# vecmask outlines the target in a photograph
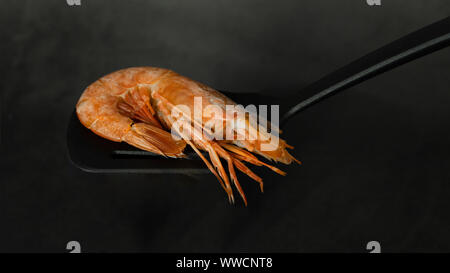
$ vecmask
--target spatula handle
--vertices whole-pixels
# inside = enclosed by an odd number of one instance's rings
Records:
[[[296,114],[314,104],[326,98],[336,94],[366,80],[389,70],[450,45],[450,16],[442,20],[425,27],[407,35],[366,55],[335,71],[300,91],[297,100],[301,102],[292,107],[281,119],[281,125],[285,124],[287,120]]]

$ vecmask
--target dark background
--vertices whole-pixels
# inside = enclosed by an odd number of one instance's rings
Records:
[[[354,252],[364,252],[367,241],[378,240],[384,252],[425,252],[450,251],[450,77],[450,51],[445,49],[370,80],[315,106],[291,120],[285,130],[285,139],[297,148],[294,153],[304,162],[303,166],[280,166],[289,173],[285,178],[258,168],[252,168],[265,178],[265,194],[259,193],[257,185],[242,175],[241,181],[249,199],[249,207],[228,204],[226,196],[213,175],[186,176],[180,175],[106,175],[85,173],[70,164],[66,149],[66,132],[68,120],[83,89],[102,75],[124,67],[145,65],[166,67],[216,88],[238,92],[268,90],[281,95],[286,90],[302,87],[341,66],[401,36],[450,15],[449,0],[382,0],[382,7],[369,7],[364,0],[343,1],[319,0],[263,1],[201,0],[117,1],[81,0],[81,7],[69,7],[65,1],[12,1],[2,1],[0,10],[1,112],[0,252],[64,252],[67,241],[78,240],[84,252]]]

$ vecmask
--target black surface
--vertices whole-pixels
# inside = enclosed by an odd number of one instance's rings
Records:
[[[285,140],[296,147],[294,154],[304,162],[302,166],[279,166],[289,174],[284,178],[260,168],[252,168],[265,180],[265,193],[261,194],[256,183],[238,174],[249,201],[249,206],[228,204],[225,194],[213,175],[103,174],[87,173],[73,166],[67,156],[66,137],[68,124],[76,102],[84,88],[102,75],[124,67],[148,65],[166,67],[218,89],[245,92],[264,90],[280,96],[288,90],[298,90],[331,71],[401,36],[450,15],[448,0],[406,1],[382,1],[382,7],[370,7],[363,1],[333,1],[317,0],[268,2],[251,1],[82,1],[82,7],[68,7],[65,1],[50,1],[3,1],[0,11],[1,35],[4,39],[0,46],[2,116],[0,204],[0,251],[50,251],[65,252],[66,242],[73,240],[81,241],[83,251],[172,252],[282,252],[365,251],[366,242],[374,240],[381,242],[383,251],[450,251],[450,174],[450,133],[449,50],[445,49],[370,80],[311,108],[292,119],[284,131]]]

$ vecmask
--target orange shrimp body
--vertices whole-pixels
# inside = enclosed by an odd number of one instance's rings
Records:
[[[179,158],[184,157],[183,151],[187,144],[191,146],[218,180],[227,193],[230,201],[234,201],[231,183],[235,186],[247,206],[247,200],[236,176],[235,167],[260,183],[262,191],[262,179],[250,170],[243,161],[259,166],[265,166],[284,176],[284,172],[258,159],[253,153],[258,154],[268,159],[288,164],[294,161],[301,163],[287,152],[286,148],[293,148],[277,136],[264,130],[239,108],[232,111],[217,112],[217,109],[226,110],[228,106],[237,106],[234,102],[216,90],[166,69],[150,67],[135,67],[120,70],[105,76],[88,86],[81,96],[76,107],[76,112],[81,123],[96,134],[109,140],[119,142],[123,141],[138,148],[164,156]],[[229,176],[222,165],[221,158],[227,163]],[[209,156],[209,161],[200,151],[206,151]],[[272,132],[278,128],[269,123]],[[225,138],[227,132],[231,132],[232,138]],[[222,125],[214,127],[208,126],[209,124]]]

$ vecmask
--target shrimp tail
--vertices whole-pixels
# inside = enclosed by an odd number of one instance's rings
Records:
[[[129,144],[138,148],[161,155],[167,157],[173,157],[180,158],[185,157],[183,151],[186,145],[186,142],[182,140],[174,140],[169,132],[163,130],[155,126],[143,123],[134,123],[131,127],[127,134],[125,135],[124,140]]]

